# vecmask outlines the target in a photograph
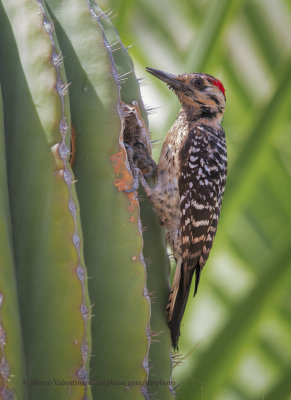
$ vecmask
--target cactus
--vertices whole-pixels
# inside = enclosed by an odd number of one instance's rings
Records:
[[[168,292],[169,267],[160,229],[156,223],[150,206],[146,201],[142,203],[142,220],[141,224],[139,198],[136,191],[129,191],[134,181],[123,140],[128,128],[129,115],[138,127],[140,138],[150,158],[151,147],[147,120],[132,62],[108,16],[92,1],[79,0],[1,0],[0,5],[0,78],[3,96],[0,100],[0,173],[1,184],[0,201],[1,220],[0,229],[0,399],[15,399],[147,399],[154,395],[159,399],[172,399],[170,341],[164,310]],[[148,266],[145,262],[145,257],[152,260]],[[73,141],[74,155],[69,153]]]
[[[0,272],[0,358],[0,372],[1,398],[8,398],[12,396],[11,385],[8,378],[11,370],[15,376],[13,383],[13,387],[23,399],[25,389],[22,385],[22,381],[24,377],[23,364],[22,339],[20,333],[20,327],[19,310],[17,300],[17,293],[14,269],[14,263],[12,251],[11,234],[11,227],[6,170],[3,111],[2,96],[0,89],[0,189],[0,211],[1,215],[0,236],[0,261],[1,265]],[[8,336],[9,340],[6,340]]]

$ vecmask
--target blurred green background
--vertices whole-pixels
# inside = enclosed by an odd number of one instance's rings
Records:
[[[203,272],[197,298],[189,300],[182,326],[180,353],[175,359],[177,363],[174,372],[178,399],[193,399],[236,400],[249,399],[280,400],[291,399],[291,145],[291,0],[103,0],[98,3],[104,10],[111,9],[113,21],[126,45],[133,45],[130,50],[141,84],[144,101],[148,108],[159,108],[149,115],[152,138],[156,141],[154,155],[158,158],[163,138],[176,117],[179,106],[177,99],[162,83],[145,73],[145,66],[161,69],[171,73],[206,72],[222,80],[226,89],[227,105],[223,125],[226,131],[229,157],[229,174],[218,232],[210,258]]]

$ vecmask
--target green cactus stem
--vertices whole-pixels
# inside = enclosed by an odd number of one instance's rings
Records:
[[[27,388],[30,399],[49,399],[54,398],[91,399],[90,388],[87,384],[90,347],[89,327],[90,319],[90,308],[87,290],[86,272],[82,254],[82,235],[78,214],[78,204],[73,183],[75,179],[68,163],[69,150],[70,114],[65,73],[61,62],[62,57],[50,18],[42,1],[31,0],[24,2],[19,0],[4,1],[1,7],[1,29],[5,39],[1,41],[1,58],[6,63],[1,63],[0,76],[3,88],[5,131],[7,138],[7,162],[15,262],[27,372]],[[67,383],[77,381],[82,383],[74,386]]]
[[[82,0],[74,2],[74,9],[69,1],[48,0],[48,4],[54,17],[57,34],[65,56],[64,61],[68,78],[72,83],[70,89],[70,99],[73,125],[76,131],[76,158],[74,166],[77,182],[76,186],[80,203],[82,224],[84,235],[84,252],[89,278],[90,299],[93,305],[91,377],[93,397],[107,399],[141,399],[148,398],[146,384],[148,369],[149,330],[148,326],[150,310],[146,287],[146,275],[142,252],[143,243],[140,228],[138,200],[134,192],[128,193],[122,192],[131,188],[133,180],[127,160],[127,155],[122,143],[124,121],[119,90],[118,75],[115,68],[111,51],[98,16],[88,4]]]
[[[22,399],[26,399],[26,389],[23,385],[23,380],[25,379],[24,362],[22,347],[22,342],[16,284],[14,269],[13,248],[11,233],[11,225],[10,210],[6,172],[5,140],[4,135],[4,122],[1,87],[0,89],[0,398],[6,400],[18,397]]]
[[[170,333],[167,322],[166,309],[169,293],[169,279],[170,265],[165,244],[165,234],[161,229],[156,218],[153,214],[152,207],[150,201],[146,199],[146,195],[142,191],[142,196],[144,199],[141,204],[141,218],[145,228],[143,233],[144,243],[144,248],[143,252],[147,263],[147,284],[151,299],[151,318],[150,322],[152,338],[149,355],[150,365],[149,383],[148,388],[150,395],[161,400],[175,399],[174,386],[171,376],[173,367],[173,363],[171,351],[171,340]]]

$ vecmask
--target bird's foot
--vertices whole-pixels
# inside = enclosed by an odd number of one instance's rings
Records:
[[[131,172],[132,172],[133,178],[132,188],[128,190],[123,190],[124,192],[129,193],[133,192],[137,190],[138,190],[139,186],[139,174],[141,174],[141,172],[137,167],[133,168]]]
[[[133,146],[133,160],[134,162],[139,168],[141,170],[144,177],[156,176],[157,169],[157,165],[151,156],[148,149],[145,144],[139,141],[136,141]]]
[[[133,159],[133,149],[128,143],[124,143],[127,153],[129,165],[130,165],[131,172],[133,176],[133,181],[132,188],[128,190],[122,190],[127,193],[131,193],[137,190],[139,186],[139,174],[140,170],[136,166]]]
[[[146,157],[146,158],[139,157],[146,148],[144,144],[137,141],[132,148],[128,143],[123,143],[127,151],[128,160],[133,177],[133,181],[132,188],[128,190],[123,190],[124,192],[129,193],[136,191],[139,187],[139,183],[141,183],[148,197],[152,194],[152,188],[148,184],[145,178],[156,174],[157,166],[155,162],[150,158]]]

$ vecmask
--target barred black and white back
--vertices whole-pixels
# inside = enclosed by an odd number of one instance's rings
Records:
[[[171,330],[173,345],[177,346],[180,330],[180,326],[189,294],[194,270],[196,274],[194,294],[196,294],[202,269],[208,258],[216,232],[221,206],[222,198],[225,186],[227,169],[227,153],[225,141],[225,134],[223,129],[216,130],[206,125],[198,125],[189,134],[182,145],[179,155],[180,173],[178,180],[180,198],[181,224],[182,259],[177,264],[168,305],[168,317]]]

